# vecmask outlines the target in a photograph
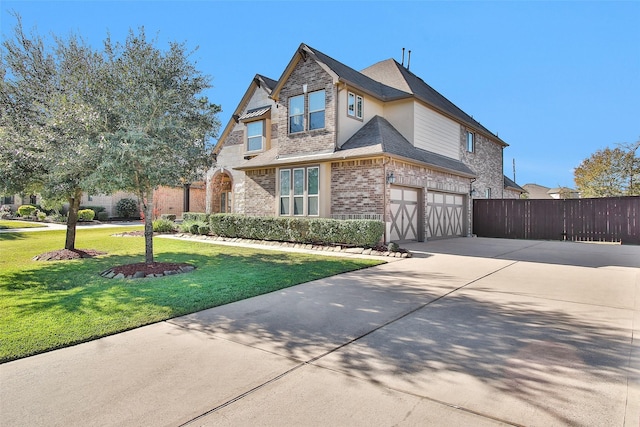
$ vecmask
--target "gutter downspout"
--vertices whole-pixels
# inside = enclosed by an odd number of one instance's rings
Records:
[[[478,179],[474,178],[470,178],[469,191],[469,195],[468,197],[469,201],[468,205],[469,207],[468,220],[468,232],[467,237],[473,237],[473,183]]]

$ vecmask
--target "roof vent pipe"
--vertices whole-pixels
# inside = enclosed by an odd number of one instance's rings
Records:
[[[404,66],[405,49],[403,46],[402,51],[402,66]]]
[[[410,66],[410,60],[411,54],[411,50],[408,50],[408,57],[407,66],[407,70],[409,70]]]

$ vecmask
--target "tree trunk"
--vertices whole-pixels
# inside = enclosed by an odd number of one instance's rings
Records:
[[[153,248],[153,190],[149,190],[145,195],[143,200],[144,216],[144,225],[145,247],[145,262],[148,264],[152,264],[154,261]]]
[[[78,213],[82,195],[82,191],[79,187],[74,190],[74,196],[69,198],[69,210],[67,220],[67,227],[66,234],[65,249],[71,250],[75,250],[76,230],[78,219]]]

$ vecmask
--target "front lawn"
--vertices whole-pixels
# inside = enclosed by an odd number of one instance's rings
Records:
[[[0,229],[6,229],[29,228],[38,228],[45,227],[45,225],[37,223],[25,221],[13,220],[0,220]]]
[[[305,282],[379,264],[376,260],[329,257],[221,246],[199,242],[154,238],[156,261],[165,262],[190,263],[197,267],[194,272],[160,278],[123,280],[101,278],[99,273],[113,266],[144,261],[144,240],[140,237],[114,237],[110,235],[123,230],[113,228],[79,229],[76,244],[77,249],[95,249],[109,253],[104,256],[71,261],[44,262],[32,261],[33,256],[64,247],[64,229],[25,233],[0,233],[0,363],[90,340],[167,319],[277,290]]]

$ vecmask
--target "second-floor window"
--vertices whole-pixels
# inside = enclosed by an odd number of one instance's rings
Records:
[[[247,123],[247,151],[262,151],[264,148],[264,120],[255,121]]]
[[[325,127],[325,93],[324,89],[319,91],[316,91],[309,94],[309,130],[317,129],[321,129]]]
[[[347,112],[348,116],[360,119],[364,118],[363,117],[363,98],[359,95],[357,95],[351,92],[348,92],[347,107]]]
[[[325,90],[311,92],[307,95],[301,95],[289,98],[289,133],[298,133],[307,130],[323,129],[325,126],[325,111],[326,107]],[[307,102],[305,107],[305,97]]]
[[[474,133],[470,132],[466,132],[466,148],[467,152],[469,152],[474,153],[475,149]]]
[[[299,95],[301,96],[296,96],[289,99],[289,133],[295,133],[304,131],[304,95]]]

